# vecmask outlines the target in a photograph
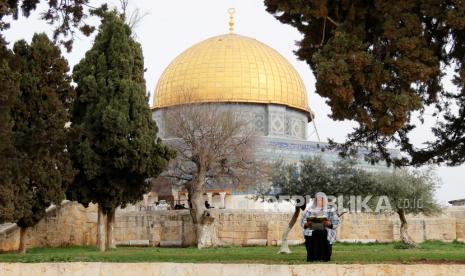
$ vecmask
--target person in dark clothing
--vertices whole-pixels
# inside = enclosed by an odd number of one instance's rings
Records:
[[[307,252],[307,262],[316,261],[330,261],[332,250],[332,246],[327,239],[327,230],[313,230],[312,236],[305,236],[305,244]]]
[[[328,208],[326,195],[321,192],[316,194],[311,208],[308,209],[302,218],[301,224],[304,229],[305,244],[307,252],[307,261],[330,261],[332,253],[332,245],[336,238],[336,229],[339,223],[339,219],[334,208]],[[322,219],[322,224],[317,227],[317,223],[313,222],[311,218],[315,218],[317,217]]]
[[[174,207],[174,209],[178,210],[181,209],[187,209],[184,204],[176,204]]]

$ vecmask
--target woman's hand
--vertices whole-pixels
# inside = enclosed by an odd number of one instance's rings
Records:
[[[325,227],[331,227],[332,225],[331,221],[327,219],[326,220],[325,219],[323,223]]]
[[[307,221],[304,225],[304,229],[311,228],[312,222],[311,221]]]

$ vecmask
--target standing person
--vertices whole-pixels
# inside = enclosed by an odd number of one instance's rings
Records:
[[[332,250],[332,245],[336,239],[336,229],[339,223],[339,219],[334,208],[329,208],[326,194],[322,192],[316,193],[311,207],[305,213],[302,218],[301,225],[304,229],[305,244],[307,252],[307,261],[330,261]],[[321,227],[317,227],[317,223],[311,220],[315,218],[322,218],[322,223]]]

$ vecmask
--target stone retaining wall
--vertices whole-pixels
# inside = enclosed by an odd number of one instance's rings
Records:
[[[412,265],[374,264],[361,265],[355,264],[348,265],[326,264],[294,265],[237,264],[206,264],[176,263],[77,263],[39,263],[35,264],[19,263],[0,263],[0,275],[19,276],[71,275],[76,276],[80,275],[84,276],[115,275],[135,275],[154,276],[175,275],[179,276],[183,275],[198,276],[212,275],[219,276],[242,276],[246,275],[267,276],[288,276],[323,275],[363,275],[368,276],[372,275],[383,276],[403,275],[404,276],[414,275],[425,276],[433,275],[437,276],[444,275],[465,275],[465,265],[432,265],[428,264]]]
[[[131,245],[170,246],[186,246],[194,243],[194,235],[192,223],[188,210],[127,212],[120,210],[116,214],[115,233],[116,243]],[[95,204],[86,209],[79,204],[70,202],[64,205],[59,209],[48,213],[46,218],[27,232],[28,247],[46,246],[53,247],[75,245],[92,245],[96,243],[96,229],[97,217]],[[253,210],[212,210],[212,214],[215,218],[218,236],[225,243],[235,245],[275,245],[280,244],[280,239],[292,215],[291,213],[276,213]],[[387,242],[399,239],[399,221],[396,215],[382,215],[349,213],[343,215],[341,225],[338,232],[338,240],[352,242],[356,241],[365,242],[372,241]],[[465,207],[449,207],[439,216],[434,217],[412,216],[408,217],[410,234],[415,241],[434,240],[451,241],[456,240],[465,241]],[[19,229],[15,227],[8,227],[0,231],[0,251],[16,250],[19,243]],[[299,223],[292,230],[289,237],[291,244],[304,242]]]
[[[465,241],[465,207],[454,207],[446,208],[443,213],[439,215],[431,217],[419,216],[408,216],[409,234],[416,242],[421,242],[427,240],[434,240],[451,241],[456,240],[461,241]],[[338,240],[371,240],[381,242],[389,242],[395,240],[399,240],[400,222],[397,214],[391,215],[369,214],[363,214],[352,213],[343,215],[341,226],[338,232]]]
[[[28,229],[27,234],[27,247],[60,247],[74,245],[92,245],[96,244],[97,227],[97,209],[95,205],[85,209],[82,205],[72,202],[68,202],[62,205],[60,209],[56,209],[47,213],[46,217],[35,226]],[[0,231],[0,251],[8,251],[17,250],[19,243],[19,228],[16,226]]]
[[[194,244],[194,237],[193,226],[188,209],[172,211],[156,211],[117,213],[115,228],[115,239],[119,242],[126,244],[130,241],[141,240],[149,240],[151,245],[158,246],[186,246]],[[215,217],[217,233],[219,238],[227,244],[240,245],[276,245],[289,221],[292,215],[289,213],[267,213],[263,212],[240,210],[211,210],[212,216]],[[294,244],[303,241],[300,226],[297,226],[290,232],[290,238]]]

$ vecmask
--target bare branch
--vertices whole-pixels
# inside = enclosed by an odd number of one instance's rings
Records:
[[[123,19],[128,25],[132,31],[133,37],[136,37],[136,33],[135,30],[143,19],[145,17],[150,14],[147,12],[142,13],[140,8],[138,7],[137,7],[132,10],[129,9],[129,0],[120,0],[121,12]]]
[[[326,17],[334,26],[338,27],[339,25],[339,23],[333,20],[331,17],[327,16]]]

